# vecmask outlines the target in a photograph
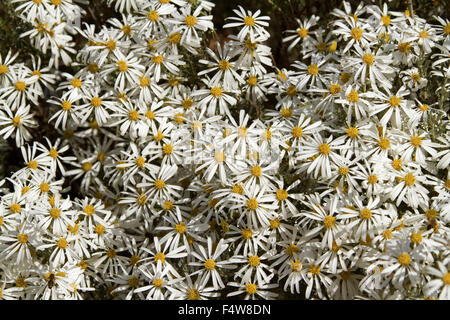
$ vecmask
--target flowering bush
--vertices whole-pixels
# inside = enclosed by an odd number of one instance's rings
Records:
[[[424,19],[410,9],[392,12],[387,4],[352,7],[348,2],[330,12],[332,19],[316,16],[298,17],[296,25],[282,35],[292,63],[289,68],[277,68],[270,45],[270,18],[262,12],[237,7],[222,28],[230,33],[222,42],[215,32],[212,13],[215,3],[204,0],[107,0],[108,5],[117,12],[100,27],[82,21],[93,11],[86,0],[10,0],[15,12],[28,28],[21,35],[37,52],[29,57],[12,51],[0,57],[0,130],[4,172],[9,159],[21,167],[1,181],[0,222],[0,299],[204,299],[215,298],[397,299],[450,298],[449,245],[450,196],[449,108],[450,70],[450,21],[435,15]]]

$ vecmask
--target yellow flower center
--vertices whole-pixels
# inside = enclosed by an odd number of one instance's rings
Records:
[[[91,216],[95,213],[95,207],[92,205],[89,204],[84,207],[83,211],[86,215]]]
[[[276,192],[276,197],[279,201],[283,201],[287,199],[288,197],[288,192],[286,190],[282,189],[278,189]]]
[[[415,82],[417,83],[418,82],[421,80],[421,77],[419,73],[412,73],[411,75],[411,79]]]
[[[386,138],[382,137],[381,137],[379,141],[378,139],[378,144],[381,149],[385,150],[389,148],[390,146],[390,140]]]
[[[334,226],[336,222],[336,218],[330,215],[329,215],[325,217],[323,221],[324,226],[329,229],[333,227]]]
[[[406,253],[402,253],[398,258],[398,262],[403,266],[408,266],[410,264],[411,260],[411,259],[410,255]]]
[[[72,233],[72,234],[76,234],[79,230],[80,225],[76,223],[75,223],[73,227],[69,224],[67,227],[68,231]]]
[[[164,137],[164,136],[158,129],[157,133],[158,134],[154,136],[155,141],[157,142],[161,141]]]
[[[83,171],[87,172],[87,171],[91,170],[92,166],[93,165],[89,162],[86,162],[82,164],[82,167]]]
[[[375,57],[370,53],[365,53],[362,58],[364,63],[369,66],[370,66],[374,63],[375,59]]]
[[[351,30],[351,36],[357,41],[359,41],[362,37],[363,33],[362,29],[356,27]]]
[[[71,109],[72,107],[71,102],[70,102],[66,100],[62,102],[61,107],[64,111],[67,111]]]
[[[156,50],[156,45],[158,41],[157,39],[150,39],[147,41],[147,45],[150,50]]]
[[[41,74],[40,70],[35,70],[30,74],[33,76],[37,75],[40,80],[42,74]]]
[[[156,261],[160,261],[162,263],[166,262],[165,261],[165,254],[163,252],[159,252],[155,255],[154,260]]]
[[[284,107],[282,108],[280,113],[283,118],[288,118],[292,116],[292,110],[288,107]]]
[[[21,209],[21,205],[17,203],[14,203],[10,205],[10,211],[13,213],[20,213]]]
[[[23,195],[31,189],[29,186],[24,186],[21,191],[22,196]]]
[[[27,167],[28,165],[28,168],[35,170],[37,169],[38,165],[37,161],[33,160],[29,162],[28,161]]]
[[[151,21],[152,22],[154,22],[158,21],[159,17],[159,14],[154,10],[150,10],[147,14],[147,19]]]
[[[422,234],[418,233],[412,233],[410,237],[412,243],[416,244],[420,244],[422,240]]]
[[[311,265],[309,268],[309,273],[311,273],[313,275],[318,275],[320,272],[320,266],[318,265]]]
[[[308,73],[311,75],[317,75],[319,71],[319,69],[317,65],[315,64],[310,64],[307,69]]]
[[[168,37],[168,41],[173,44],[178,44],[180,42],[181,38],[181,34],[179,32],[175,32]]]
[[[448,35],[450,35],[450,23],[447,23],[445,27],[444,28],[444,32]]]
[[[399,43],[397,47],[400,52],[405,53],[409,53],[411,46],[412,45],[408,42],[403,42],[405,43]]]
[[[140,79],[139,85],[142,87],[148,87],[150,83],[150,79],[147,77],[141,76]]]
[[[172,210],[174,207],[174,205],[172,201],[165,201],[163,205],[163,208],[166,210]]]
[[[170,144],[165,144],[163,147],[163,152],[165,155],[169,155],[173,153],[174,147]]]
[[[303,129],[301,127],[295,126],[292,130],[292,134],[294,138],[299,138],[303,136]]]
[[[390,16],[388,15],[384,15],[386,16],[381,17],[381,21],[383,24],[383,25],[387,27],[391,22]]]
[[[22,234],[18,234],[17,238],[20,243],[24,243],[23,244],[28,242],[28,236],[26,234],[20,233]]]
[[[140,259],[140,256],[138,255],[132,255],[129,260],[129,264],[132,266],[136,265]]]
[[[148,110],[145,115],[149,120],[153,120],[155,116],[154,112],[150,110]]]
[[[132,277],[128,279],[128,286],[132,288],[136,288],[137,287],[139,283],[139,279],[136,277]]]
[[[297,30],[297,34],[303,39],[306,38],[308,34],[308,30],[305,28],[300,28]]]
[[[25,288],[27,285],[27,283],[23,277],[20,277],[16,279],[15,284],[18,288],[19,287]]]
[[[258,207],[258,203],[256,199],[257,198],[250,198],[247,202],[247,208],[251,210],[256,210]]]
[[[392,108],[395,108],[399,106],[401,101],[402,101],[401,98],[400,98],[396,96],[392,96],[389,100],[389,104],[390,104]]]
[[[331,149],[329,145],[326,143],[324,143],[318,146],[320,147],[318,149],[320,154],[327,155],[330,153]]]
[[[430,220],[431,220],[435,219],[437,215],[437,211],[433,209],[428,209],[425,213],[426,217]]]
[[[162,287],[163,283],[163,280],[159,278],[155,278],[153,281],[153,285],[158,288]]]
[[[217,98],[221,96],[222,94],[222,89],[220,87],[214,86],[210,91],[213,97]]]
[[[247,78],[247,83],[251,86],[256,86],[258,79],[258,77],[256,76],[249,76],[248,80]]]
[[[130,110],[128,116],[130,120],[135,121],[136,121],[140,118],[139,113],[135,110]]]
[[[131,26],[127,25],[124,25],[121,29],[121,30],[124,34],[125,35],[130,35],[132,31],[132,30]]]
[[[58,219],[60,217],[61,211],[60,209],[56,208],[51,208],[49,211],[50,216],[54,219]]]
[[[358,101],[359,97],[359,95],[357,91],[353,90],[350,90],[352,91],[348,94],[347,99],[350,103],[354,103]]]
[[[416,135],[415,135],[411,137],[410,141],[411,145],[415,147],[416,148],[420,146],[422,142],[422,138]]]
[[[238,194],[242,195],[244,192],[244,190],[242,186],[240,185],[234,185],[232,189],[232,192]]]
[[[386,230],[382,233],[383,238],[387,240],[390,239],[392,239],[392,230],[388,230],[390,229]]]
[[[339,167],[339,171],[340,175],[347,175],[349,173],[349,169],[345,167]]]
[[[332,94],[338,94],[341,90],[341,88],[339,84],[331,84],[330,89],[329,87],[329,92]]]
[[[287,80],[287,77],[285,73],[281,71],[279,71],[277,76],[277,80],[281,81],[285,80],[283,81]]]
[[[161,55],[156,55],[158,56],[154,56],[153,55],[152,60],[155,64],[160,64],[164,61],[164,57]]]
[[[192,106],[194,102],[193,100],[189,98],[185,98],[182,102],[182,105],[185,110],[186,110],[192,107]]]
[[[179,83],[179,81],[177,79],[173,78],[169,79],[168,81],[170,85],[170,86],[174,87],[178,85]]]
[[[243,238],[247,240],[251,238],[253,234],[252,230],[250,229],[241,229],[241,234]]]
[[[346,83],[350,80],[351,76],[351,73],[343,72],[340,74],[340,78],[339,78],[341,82]]]
[[[253,166],[251,170],[252,175],[256,177],[260,177],[262,173],[261,167],[258,165],[254,166]]]
[[[219,64],[219,68],[222,70],[224,70],[224,71],[229,69],[230,68],[230,64],[229,61],[225,60],[220,60],[218,66]]]
[[[62,238],[60,238],[57,243],[58,248],[65,249],[68,245],[68,241],[67,243],[66,239]]]
[[[193,16],[186,16],[185,20],[184,18],[184,22],[185,22],[187,26],[191,27],[195,26],[195,25],[197,22],[197,18]]]
[[[143,167],[146,161],[144,157],[140,157],[138,158],[137,158],[135,162],[139,167]]]
[[[181,222],[178,224],[176,224],[175,229],[179,234],[181,234],[185,233],[187,228],[186,227],[184,223],[185,222]]]
[[[415,183],[416,179],[414,175],[411,173],[407,173],[404,178],[405,185],[407,186],[411,186]]]
[[[274,219],[269,221],[270,225],[270,227],[272,230],[276,229],[280,226],[280,222],[279,219]]]
[[[298,246],[294,244],[289,244],[291,245],[288,245],[285,249],[286,254],[292,257],[295,253],[297,253],[299,250]]]
[[[250,256],[248,259],[250,266],[255,267],[257,267],[260,263],[260,258],[257,256]]]
[[[368,177],[368,183],[373,184],[374,184],[378,182],[378,177],[374,174],[370,175]]]
[[[188,299],[191,300],[199,300],[200,296],[199,291],[196,289],[190,289],[187,291],[188,297]]]
[[[419,37],[423,39],[428,38],[428,36],[429,36],[427,31],[425,30],[423,30],[419,32]]]
[[[101,106],[102,102],[102,100],[98,97],[93,97],[91,100],[91,102],[92,106],[97,107]]]
[[[296,95],[297,94],[297,90],[296,90],[295,86],[291,85],[287,88],[287,91],[286,91],[289,96],[291,96],[291,97]]]
[[[445,285],[450,285],[450,274],[448,271],[444,276],[443,274],[442,280]]]
[[[0,65],[0,75],[8,73],[9,70],[8,66],[4,65]]]
[[[251,295],[254,295],[257,291],[257,285],[252,283],[248,283],[250,284],[246,284],[246,292]]]
[[[367,208],[363,208],[360,212],[360,218],[365,220],[369,220],[371,218],[372,214],[371,210]]]
[[[21,92],[25,90],[26,88],[26,83],[22,81],[17,81],[15,85],[15,87],[17,91],[21,91]]]
[[[99,71],[99,68],[97,64],[95,63],[89,63],[88,65],[88,69],[91,73],[95,73]]]
[[[105,232],[105,227],[103,225],[99,224],[97,224],[95,228],[95,232],[99,235],[103,235]]]
[[[137,198],[137,203],[141,206],[142,206],[146,203],[147,199],[148,198],[144,195],[146,194],[140,193]]]
[[[19,126],[21,118],[20,116],[17,116],[13,118],[12,121],[14,127],[15,127]]]
[[[112,39],[108,40],[105,44],[105,46],[108,50],[113,51],[116,49],[116,42],[113,40]]]
[[[215,261],[211,259],[207,259],[204,263],[204,265],[205,269],[210,270],[214,270],[215,268]]]
[[[163,180],[159,179],[157,179],[154,183],[155,188],[159,190],[163,189],[165,186],[165,182]]]
[[[255,20],[254,18],[250,16],[246,16],[244,19],[244,24],[249,27],[253,27],[255,24]]]

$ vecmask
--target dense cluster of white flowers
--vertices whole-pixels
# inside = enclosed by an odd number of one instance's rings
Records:
[[[214,3],[204,0],[108,0],[108,4],[120,13],[122,19],[112,18],[100,30],[91,24],[74,25],[85,13],[76,0],[12,0],[18,14],[34,28],[24,34],[37,49],[52,56],[44,68],[38,56],[30,62],[16,52],[0,58],[0,135],[20,147],[25,165],[1,182],[0,221],[0,299],[83,299],[95,297],[102,289],[115,299],[208,299],[213,297],[276,298],[284,291],[311,299],[388,299],[431,298],[450,299],[449,223],[450,219],[450,125],[445,110],[450,82],[450,22],[439,17],[429,22],[412,13],[390,11],[387,5],[352,8],[344,1],[344,10],[332,9],[333,21],[325,27],[318,27],[319,17],[298,20],[298,29],[286,31],[289,52],[300,52],[290,70],[276,68],[267,41],[269,37],[269,17],[239,7],[224,26],[235,34],[209,48],[208,37],[214,30],[211,13]],[[33,135],[40,127],[35,114],[42,106],[50,111],[48,120],[58,138]],[[420,95],[432,78],[441,83],[436,93],[425,98]],[[74,35],[85,40],[80,50],[76,49]]]

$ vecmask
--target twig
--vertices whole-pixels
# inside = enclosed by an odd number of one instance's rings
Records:
[[[412,0],[407,0],[408,8],[409,11],[410,13],[411,18],[413,15],[413,7]]]

